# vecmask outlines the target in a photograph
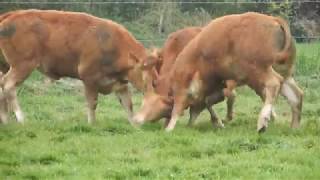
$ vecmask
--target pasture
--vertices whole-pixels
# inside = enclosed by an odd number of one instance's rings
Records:
[[[256,131],[256,123],[259,111],[262,104],[259,98],[250,90],[244,87],[238,89],[235,107],[234,121],[225,124],[227,128],[221,129],[213,128],[209,120],[209,113],[204,111],[193,128],[186,127],[189,111],[185,111],[184,117],[179,121],[175,130],[171,134],[163,131],[162,122],[145,125],[139,129],[134,128],[127,122],[127,116],[114,95],[100,96],[97,111],[97,123],[89,126],[86,121],[86,110],[82,87],[77,85],[72,86],[65,83],[70,81],[59,81],[47,86],[43,86],[43,76],[36,72],[19,88],[18,95],[22,108],[26,116],[26,121],[24,125],[15,123],[12,117],[9,125],[0,125],[0,179],[149,179],[320,179],[320,43],[299,44],[296,77],[298,83],[303,89],[305,93],[301,129],[290,129],[290,110],[282,96],[278,99],[276,107],[277,119],[271,123],[265,134],[259,135]],[[224,118],[226,113],[225,102],[214,107],[220,118]],[[138,111],[141,101],[142,95],[134,92],[134,110]]]

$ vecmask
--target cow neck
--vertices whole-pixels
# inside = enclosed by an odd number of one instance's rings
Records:
[[[146,50],[143,45],[139,42],[130,34],[128,34],[127,41],[129,48],[130,53],[131,53],[137,58],[138,62],[134,61],[131,62],[133,67],[133,68],[130,74],[131,74],[131,81],[135,88],[139,89],[138,90],[143,92],[145,90],[144,87],[143,74],[140,68],[139,67],[135,65],[142,63],[143,60],[146,59],[147,54],[146,51]]]
[[[171,88],[171,84],[170,80],[172,79],[171,77],[173,73],[172,74],[172,70],[167,73],[160,75],[157,82],[155,92],[156,90],[156,93],[162,96],[169,97],[171,93],[170,94]]]
[[[171,57],[170,59],[164,56],[163,60],[164,58],[165,60],[164,59],[163,63],[159,72],[161,73],[159,74],[165,74],[171,71],[172,68],[175,62],[175,60],[176,56],[175,55],[172,59]]]
[[[146,50],[142,43],[141,43],[134,38],[132,34],[128,32],[127,34],[127,38],[125,38],[129,41],[127,42],[129,46],[130,53],[132,53],[140,60],[138,61],[143,61],[147,56]]]
[[[159,75],[156,87],[156,93],[157,93],[162,96],[168,96],[170,95],[171,87],[170,80],[173,73],[173,66],[175,62],[176,61],[171,58],[173,57],[167,57],[165,53],[163,58],[164,60],[159,72]],[[174,58],[175,59],[176,55]]]

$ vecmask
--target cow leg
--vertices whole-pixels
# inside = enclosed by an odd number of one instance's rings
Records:
[[[8,104],[9,107],[10,105],[15,114],[17,121],[17,122],[22,123],[24,122],[24,116],[19,104],[17,97],[16,91],[16,87],[24,81],[32,71],[35,67],[32,63],[28,64],[20,64],[19,66],[15,67],[10,67],[10,69],[5,75],[2,80],[3,91],[1,95],[1,99],[6,100]]]
[[[217,127],[224,128],[224,125],[220,118],[218,118],[215,112],[212,108],[211,106],[207,106],[207,110],[209,111],[211,117],[211,121],[214,127]]]
[[[196,104],[198,105],[191,106],[189,110],[189,117],[190,115],[189,119],[188,124],[189,127],[193,126],[193,125],[195,121],[199,115],[203,110],[204,108],[204,104]]]
[[[8,123],[8,113],[7,115],[8,111],[8,107],[7,100],[3,98],[0,100],[0,122],[6,124]]]
[[[231,121],[233,118],[233,108],[235,100],[235,93],[233,90],[229,97],[227,97],[227,103],[226,101],[227,106],[227,110],[226,119],[227,121]]]
[[[165,129],[167,127],[170,121],[170,118],[165,118],[164,127]]]
[[[89,84],[85,83],[84,84],[85,90],[85,94],[86,98],[88,111],[87,113],[88,119],[87,119],[89,124],[95,123],[96,118],[95,113],[96,108],[97,106],[98,94],[98,90],[94,84],[90,83]]]
[[[292,113],[292,118],[291,127],[294,128],[298,128],[300,125],[301,114],[303,99],[303,92],[297,85],[294,79],[292,77],[287,79],[286,79],[281,88],[281,93],[287,100],[291,107]]]
[[[279,93],[281,81],[282,81],[282,77],[277,73],[271,69],[266,76],[266,78],[264,82],[264,88],[261,88],[262,92],[258,93],[264,97],[264,105],[260,113],[257,126],[257,130],[260,134],[260,132],[264,132],[268,126],[268,122],[271,118],[273,106],[273,104],[277,97]]]
[[[167,124],[166,129],[165,127],[166,132],[171,132],[175,127],[176,123],[178,119],[182,114],[184,109],[181,104],[175,104],[173,109],[171,118]]]
[[[277,115],[274,108],[272,108],[271,120],[275,120],[276,119]]]
[[[276,119],[277,115],[275,111],[275,109],[273,106],[271,113],[270,121],[271,119],[272,121]],[[264,96],[260,96],[262,101],[264,102],[265,101],[265,97]]]
[[[235,81],[231,80],[227,80],[226,83],[226,88],[222,91],[224,92],[224,96],[227,97],[227,103],[226,101],[227,107],[227,112],[226,119],[227,121],[231,121],[233,118],[233,107],[235,99],[236,94],[235,93],[235,89],[237,85],[237,83]]]
[[[168,132],[171,132],[174,128],[179,117],[182,115],[186,105],[186,97],[178,97],[180,98],[175,98],[174,102],[174,106],[172,112],[170,120],[165,129],[167,133]]]
[[[223,91],[220,91],[206,97],[205,100],[206,107],[209,112],[211,117],[211,121],[214,126],[217,127],[224,127],[224,125],[221,120],[221,119],[217,117],[216,113],[214,111],[211,106],[213,106],[213,105],[223,101],[225,97]]]
[[[3,95],[2,98],[0,100],[0,119],[1,123],[2,123],[6,124],[8,121],[8,114],[7,116],[8,110],[8,104],[7,99],[3,98],[5,97]],[[3,77],[3,73],[1,72],[0,72],[0,77],[1,81]],[[1,88],[0,90],[2,94],[3,90],[3,89]]]
[[[8,100],[10,103],[15,114],[17,121],[18,122],[23,123],[24,121],[24,115],[19,104],[17,97],[16,88],[15,88],[9,92],[9,96]]]
[[[122,106],[126,111],[128,115],[128,119],[131,124],[132,124],[133,113],[133,109],[131,97],[131,94],[128,88],[128,86],[126,86],[120,90],[117,91],[116,94],[120,102],[120,103]]]

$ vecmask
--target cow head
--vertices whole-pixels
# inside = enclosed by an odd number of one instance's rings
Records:
[[[148,58],[138,58],[134,53],[130,53],[129,56],[129,57],[131,64],[131,68],[128,74],[128,78],[130,82],[132,82],[134,86],[138,89],[143,92],[146,92],[150,87],[153,79],[156,79],[158,75],[158,73],[154,68],[150,68],[145,65],[146,60],[144,60]]]
[[[170,87],[170,82],[168,78],[166,77],[159,77],[159,78],[153,81],[152,86],[145,94],[144,98],[143,99],[141,109],[137,112],[133,118],[133,122],[136,124],[140,125],[146,122],[155,121],[159,120],[162,118],[166,117],[170,117],[171,111],[172,111],[173,103],[172,95]]]
[[[131,67],[133,67],[129,73],[129,80],[133,83],[135,87],[144,92],[148,91],[151,87],[151,85],[152,81],[158,78],[159,70],[162,63],[162,54],[161,50],[154,48],[152,48],[149,52],[148,51],[144,57],[143,55],[141,59],[135,54],[130,52],[129,54],[129,58],[132,65]]]
[[[162,64],[163,60],[162,50],[155,48],[151,48],[150,52],[149,52],[147,57],[144,61],[143,59],[143,67],[141,68],[146,69],[155,68],[158,73]]]
[[[172,97],[170,91],[170,86],[168,76],[159,77],[158,73],[159,71],[159,67],[162,63],[162,55],[161,50],[157,49],[152,49],[148,54],[146,58],[142,60],[138,67],[142,70],[146,89],[142,103],[142,106],[139,112],[135,115],[133,119],[134,123],[138,124],[142,124],[148,121],[155,121],[160,119],[164,117],[169,117],[172,109],[173,102]]]

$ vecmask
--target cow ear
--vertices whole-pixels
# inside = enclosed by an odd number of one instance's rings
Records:
[[[154,67],[156,65],[160,63],[162,63],[163,59],[162,54],[162,50],[156,48],[152,48],[151,52],[150,50],[147,57],[146,59],[145,59],[142,67],[144,68],[142,69],[150,69]]]
[[[129,55],[129,57],[131,61],[129,61],[133,64],[133,68],[140,69],[144,69],[144,62],[135,55],[134,54],[130,52]]]

